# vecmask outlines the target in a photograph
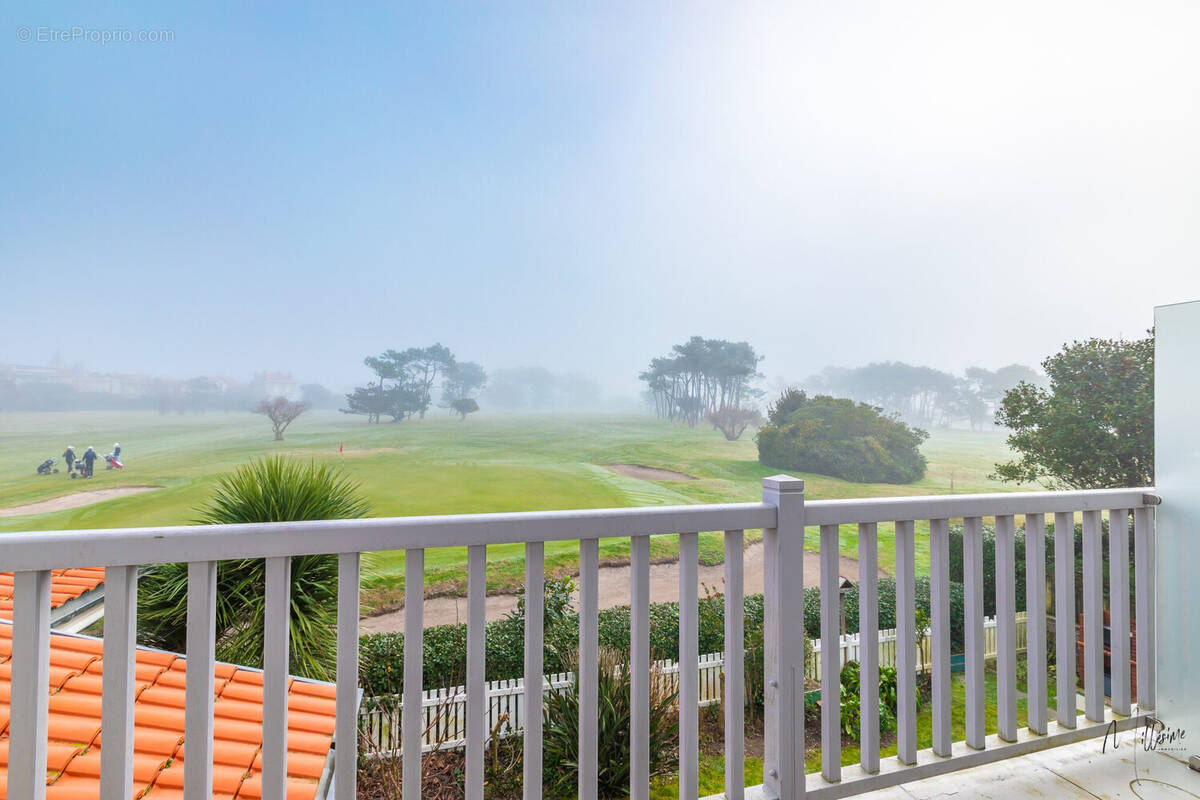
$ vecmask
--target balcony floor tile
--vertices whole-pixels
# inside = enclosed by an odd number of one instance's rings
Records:
[[[1106,752],[1101,753],[1102,741],[1094,739],[879,791],[858,795],[867,800],[935,800],[970,797],[985,800],[1023,800],[1027,798],[1063,798],[1067,800],[1179,800],[1200,795],[1200,773],[1192,771],[1179,761],[1162,754],[1143,752],[1140,740],[1129,734],[1123,734],[1115,751],[1110,742]],[[1136,778],[1142,779],[1134,787],[1130,785]]]

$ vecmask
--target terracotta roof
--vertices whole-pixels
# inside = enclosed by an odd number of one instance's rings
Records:
[[[51,608],[56,609],[103,584],[104,580],[104,568],[84,568],[62,569],[52,570],[51,591]],[[6,619],[11,616],[13,605],[13,574],[10,572],[0,573],[0,616]]]
[[[91,800],[99,795],[102,639],[54,632],[50,644],[47,800]],[[136,649],[134,775],[134,797],[146,796],[148,800],[181,800],[185,749],[183,744],[186,658],[177,654],[145,648]],[[218,663],[215,672],[213,797],[219,800],[257,800],[261,797],[262,671]],[[335,686],[292,677],[288,695],[288,800],[314,800],[329,755],[335,721]],[[0,620],[0,800],[6,797],[11,676],[11,623]]]

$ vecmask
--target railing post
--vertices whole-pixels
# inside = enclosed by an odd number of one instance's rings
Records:
[[[805,792],[803,689],[804,683],[803,568],[804,546],[804,482],[782,474],[763,479],[763,503],[777,507],[776,527],[764,530],[764,678],[764,765],[763,788],[765,796],[782,800],[799,800]]]

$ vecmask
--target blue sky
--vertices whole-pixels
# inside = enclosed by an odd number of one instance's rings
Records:
[[[1069,2],[988,7],[958,3],[431,3],[306,7],[227,3],[189,9],[162,2],[119,6],[59,2],[5,6],[0,18],[0,360],[44,364],[55,352],[93,368],[186,376],[280,369],[339,388],[362,378],[364,354],[436,341],[487,367],[533,365],[591,374],[613,393],[630,393],[648,359],[693,334],[752,341],[773,378],[799,378],[826,365],[900,359],[946,368],[1038,361],[1071,337],[1137,335],[1150,324],[1153,304],[1200,298],[1199,153],[1200,13],[1187,2],[1154,2],[1134,8]],[[171,30],[170,42],[43,41],[76,25],[87,31]]]

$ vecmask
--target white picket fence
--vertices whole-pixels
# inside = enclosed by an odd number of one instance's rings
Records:
[[[461,748],[465,743],[466,689],[462,686],[425,690],[422,697],[422,710],[424,751]],[[402,701],[400,695],[363,697],[359,713],[360,730],[366,742],[365,754],[375,756],[395,756],[401,752],[400,740]],[[524,679],[490,681],[486,686],[487,698],[487,729],[499,736],[513,735],[523,731]],[[703,707],[721,702],[724,662],[723,653],[718,652],[699,656],[699,705]],[[879,666],[894,666],[896,657],[896,629],[879,630]],[[840,636],[841,664],[860,658],[860,638],[857,633]],[[543,677],[543,695],[570,688],[574,673],[558,673]],[[985,657],[991,659],[997,654],[996,621],[993,616],[984,621]],[[811,639],[813,655],[806,663],[806,677],[817,682],[821,680],[820,663],[821,642]],[[672,661],[657,662],[657,673],[677,688],[679,665]],[[1017,650],[1022,653],[1026,647],[1025,613],[1016,614]],[[920,648],[920,669],[930,669],[931,663],[928,630]]]
[[[894,666],[896,661],[896,629],[879,630],[879,666]],[[839,637],[842,654],[840,663],[844,664],[849,660],[860,660],[860,634],[846,634]],[[997,653],[997,627],[995,617],[984,617],[984,638],[985,658],[994,658]],[[926,629],[925,636],[919,640],[919,659],[918,668],[923,670],[932,668],[929,630]],[[1026,612],[1019,612],[1015,614],[1016,622],[1016,643],[1018,652],[1024,652],[1026,648]],[[805,671],[806,677],[817,682],[821,682],[821,658],[815,657],[807,660]],[[821,643],[819,639],[811,640],[814,657],[821,653]]]

